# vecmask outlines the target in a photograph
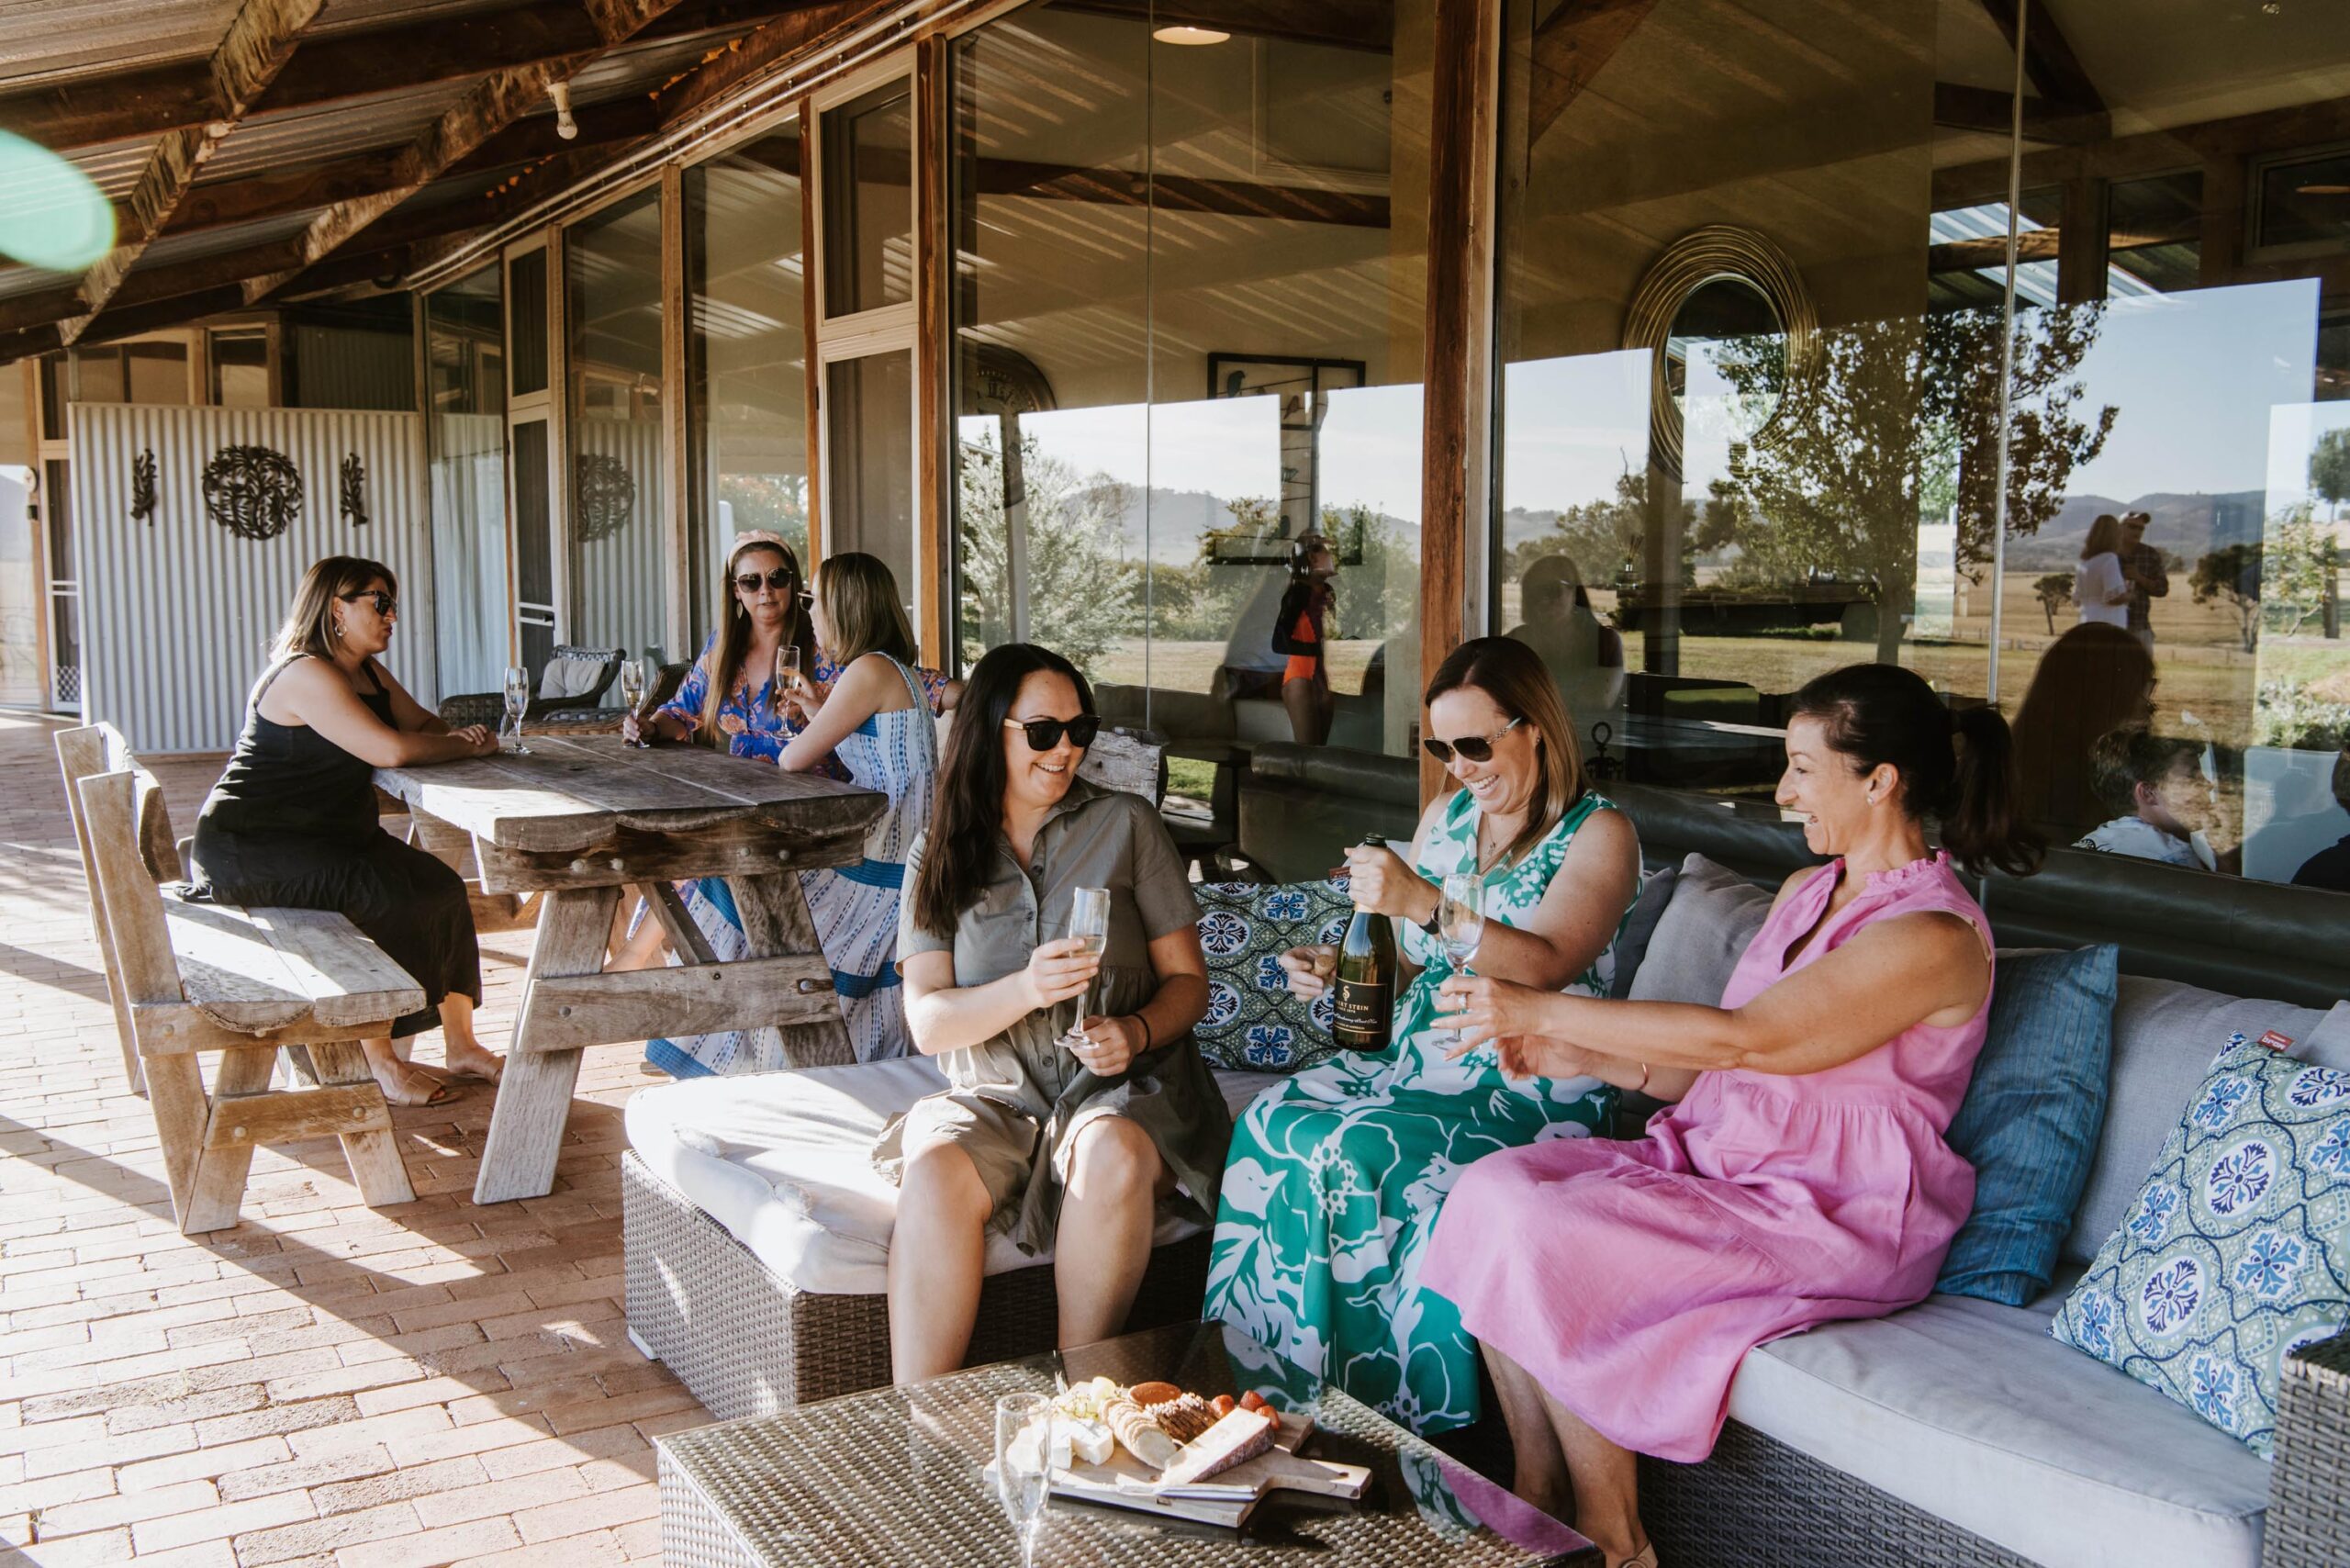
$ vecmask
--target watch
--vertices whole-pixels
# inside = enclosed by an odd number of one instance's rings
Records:
[[[1444,904],[1442,890],[1438,888],[1438,897],[1427,919],[1415,923],[1431,938],[1442,942],[1441,922]]]

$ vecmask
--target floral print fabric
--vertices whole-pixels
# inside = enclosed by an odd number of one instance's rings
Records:
[[[1234,1134],[1213,1243],[1205,1314],[1238,1327],[1291,1361],[1420,1432],[1469,1425],[1480,1417],[1477,1352],[1452,1304],[1419,1286],[1421,1260],[1444,1201],[1461,1170],[1486,1154],[1550,1138],[1585,1137],[1604,1123],[1617,1092],[1594,1079],[1513,1081],[1503,1076],[1490,1046],[1458,1062],[1446,1059],[1451,1036],[1431,1028],[1438,988],[1451,970],[1440,946],[1414,924],[1398,923],[1404,954],[1423,969],[1397,1002],[1393,1047],[1382,1054],[1343,1052],[1258,1099]],[[1519,926],[1542,900],[1577,828],[1609,801],[1587,793],[1523,861],[1487,874],[1485,916]],[[1474,862],[1479,811],[1463,790],[1431,832],[1416,868],[1432,880]],[[1613,976],[1614,943],[1566,990],[1605,997]]]
[[[1339,942],[1353,912],[1345,877],[1322,881],[1273,885],[1208,883],[1194,889],[1202,913],[1198,925],[1209,973],[1209,1005],[1193,1036],[1211,1066],[1232,1071],[1292,1072],[1316,1066],[1338,1049],[1329,1034],[1334,1003],[1327,991],[1310,1005],[1290,992],[1279,958],[1292,946]]]
[[[2341,1331],[2350,1305],[2350,1073],[2289,1058],[2234,1034],[2164,1148],[2138,1198],[2051,1325],[2051,1334],[2169,1395],[2263,1454],[2270,1453],[2283,1357]]]

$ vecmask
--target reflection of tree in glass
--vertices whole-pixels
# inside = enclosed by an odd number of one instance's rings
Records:
[[[2255,650],[2259,630],[2263,546],[2260,543],[2236,543],[2199,557],[2189,580],[2193,598],[2199,604],[2222,602],[2237,613],[2241,645],[2247,654]]]
[[[2332,521],[2340,521],[2342,506],[2350,500],[2350,427],[2328,431],[2314,443],[2309,467],[2309,477],[2312,490],[2332,508]]]
[[[2047,620],[2050,635],[2055,635],[2054,615],[2057,609],[2069,603],[2075,582],[2074,573],[2059,572],[2043,576],[2035,580],[2033,587]]]
[[[1083,480],[1068,462],[1044,453],[1034,436],[1021,442],[1020,469],[1025,501],[1025,583],[1029,636],[1049,645],[1091,674],[1091,666],[1122,638],[1139,629],[1132,607],[1136,573],[1121,559],[1119,524],[1131,505],[1130,487],[1101,473]],[[1002,454],[990,442],[961,445],[962,615],[966,657],[975,659],[989,647],[1009,640],[1012,595]]]
[[[2322,614],[2336,569],[2335,544],[2331,527],[2315,521],[2312,506],[2306,503],[2290,508],[2271,521],[2261,560],[2259,596],[2266,627],[2287,636],[2297,634],[2309,621]]]
[[[1893,661],[1912,601],[1919,523],[1958,514],[1957,559],[1964,570],[1990,559],[1999,430],[2000,319],[1991,311],[1955,311],[1823,330],[1809,371],[1769,440],[1747,449],[1731,479],[1716,485],[1716,504],[1735,516],[1740,549],[1787,581],[1830,573],[1868,592],[1877,609],[1877,658]],[[2076,411],[2087,389],[2075,375],[2099,331],[2103,306],[2093,304],[2018,313],[2009,428],[2009,536],[2030,536],[2060,509],[2073,467],[2097,456],[2120,410],[2109,404],[2088,420]],[[1777,356],[1751,340],[1729,340],[1717,358],[1721,373],[1742,393],[1763,393],[1785,369]]]
[[[718,498],[729,507],[734,532],[759,530],[771,531],[789,542],[804,562],[806,543],[806,481],[789,476],[721,473],[718,482]]]
[[[1561,553],[1576,562],[1586,585],[1604,585],[1620,579],[1636,579],[1642,571],[1651,511],[1646,469],[1635,473],[1628,467],[1617,478],[1614,498],[1583,503],[1559,512],[1550,532],[1523,539],[1510,548],[1505,576],[1511,580],[1520,578],[1536,559]],[[1684,501],[1681,525],[1675,532],[1682,544],[1683,577],[1685,581],[1697,549],[1712,544],[1700,532],[1698,509],[1694,502]]]

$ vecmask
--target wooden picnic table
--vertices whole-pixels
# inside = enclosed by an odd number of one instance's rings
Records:
[[[543,1195],[550,1190],[583,1047],[593,1045],[768,1025],[779,1026],[793,1066],[829,1065],[853,1060],[830,974],[795,873],[856,862],[886,799],[867,790],[688,745],[632,749],[616,738],[530,736],[529,750],[421,767],[378,770],[377,785],[404,802],[421,826],[471,835],[485,892],[544,893],[535,942],[475,1189],[477,1204]],[[606,974],[607,944],[617,902],[628,888],[646,898],[683,965]],[[672,883],[702,876],[724,878],[744,924],[750,957],[721,964],[686,912]]]

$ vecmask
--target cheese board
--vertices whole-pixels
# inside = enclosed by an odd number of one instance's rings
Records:
[[[1342,1501],[1359,1501],[1369,1488],[1372,1473],[1366,1467],[1313,1459],[1297,1451],[1314,1431],[1309,1416],[1267,1410],[1257,1426],[1270,1426],[1270,1444],[1262,1431],[1252,1431],[1246,1417],[1219,1424],[1177,1450],[1175,1461],[1163,1466],[1144,1461],[1122,1439],[1097,1461],[1087,1454],[1102,1450],[1077,1431],[1074,1442],[1054,1442],[1047,1474],[1048,1495],[1076,1503],[1123,1509],[1158,1519],[1238,1529],[1267,1496],[1284,1490]],[[1248,1455],[1235,1462],[1228,1455],[1236,1450]]]

